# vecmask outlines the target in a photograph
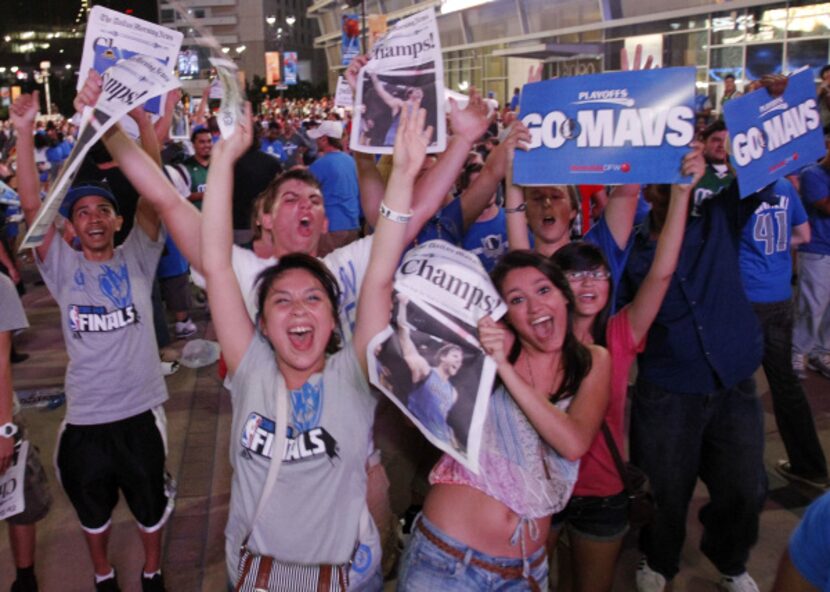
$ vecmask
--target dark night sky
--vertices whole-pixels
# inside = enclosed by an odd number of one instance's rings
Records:
[[[30,25],[42,26],[57,25],[71,25],[77,16],[82,0],[0,0],[0,32],[19,30]],[[133,8],[133,15],[146,20],[157,21],[157,5],[156,0],[91,0],[90,5],[100,4],[123,12],[127,8]]]

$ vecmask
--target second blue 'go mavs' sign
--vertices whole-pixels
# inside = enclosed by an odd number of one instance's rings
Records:
[[[724,117],[730,133],[730,154],[732,163],[736,170],[741,198],[757,191],[779,178],[794,172],[826,154],[812,71],[806,68],[791,75],[786,89],[782,96],[774,98],[766,90],[761,89],[729,102],[724,107]]]
[[[659,183],[675,183],[683,180],[680,171],[681,161],[694,137],[694,114],[695,69],[690,67],[600,74],[557,79],[526,85],[521,93],[520,118],[533,135],[529,152],[516,150],[514,182],[519,185]]]

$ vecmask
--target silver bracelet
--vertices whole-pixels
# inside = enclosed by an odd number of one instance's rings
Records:
[[[525,212],[527,208],[527,207],[526,203],[523,203],[518,206],[514,208],[503,208],[504,213],[509,214]]]
[[[412,209],[407,213],[402,213],[391,209],[383,202],[381,202],[379,211],[380,215],[392,222],[406,224],[413,216]]]

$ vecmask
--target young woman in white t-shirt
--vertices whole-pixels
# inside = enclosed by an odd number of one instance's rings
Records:
[[[367,371],[366,350],[369,340],[386,327],[389,321],[393,276],[406,243],[404,234],[411,214],[412,186],[421,165],[432,130],[424,127],[425,111],[414,104],[412,110],[404,109],[396,138],[394,163],[375,233],[368,270],[363,283],[351,347],[327,358],[335,339],[338,320],[336,282],[324,266],[311,257],[297,254],[282,258],[279,264],[263,273],[256,326],[250,319],[231,262],[232,237],[231,220],[232,171],[234,162],[245,152],[252,138],[250,108],[233,135],[214,146],[203,209],[202,238],[202,260],[214,323],[233,384],[262,386],[254,381],[246,382],[245,373],[258,374],[263,371],[248,360],[262,335],[273,350],[271,359],[289,391],[296,393],[319,387],[308,383],[318,373],[325,384],[327,365],[334,364],[345,369],[359,367],[359,372],[343,372],[350,379],[325,392],[325,397],[351,396],[362,389],[367,399],[371,396],[365,379]],[[321,523],[320,516],[332,516],[331,507],[320,507],[311,500],[299,506],[308,516],[308,531],[286,529],[271,523],[258,532],[256,552],[282,560],[278,553],[290,554],[292,550],[286,543],[312,548],[308,541],[319,541],[323,549],[331,536],[345,536],[357,541],[357,520],[334,515],[331,522],[344,519],[353,533],[336,532],[335,524],[329,523],[331,530],[312,527]],[[361,474],[372,417],[360,423],[366,430],[366,438],[343,438],[354,443],[358,450],[333,450],[332,465],[345,457],[357,467],[353,475],[338,475],[343,484],[332,503],[343,504],[337,496],[351,496],[361,504],[365,498],[365,474]],[[264,486],[263,471],[254,474],[238,460],[231,500],[231,516],[245,516],[239,505],[255,506]],[[294,193],[282,198],[299,200],[298,216],[322,197],[314,186],[286,183],[281,191]],[[286,563],[309,565],[324,564],[335,567],[335,578],[343,576],[352,548],[343,556],[305,557],[302,563],[291,557]],[[245,408],[250,392],[233,392],[234,407]],[[295,466],[287,470],[285,455],[280,477],[302,479]],[[288,416],[296,418],[298,401],[292,393]],[[239,441],[237,433],[232,438],[232,454]],[[261,421],[245,426],[259,430]],[[374,405],[365,405],[367,415],[371,415]],[[243,525],[250,533],[256,524]],[[270,582],[266,588],[273,590],[277,582]],[[293,589],[304,589],[299,581]],[[236,525],[229,524],[228,536]],[[310,454],[306,448],[296,454]],[[276,383],[271,396],[277,397]],[[354,357],[344,362],[343,355]],[[281,487],[280,478],[274,490]]]

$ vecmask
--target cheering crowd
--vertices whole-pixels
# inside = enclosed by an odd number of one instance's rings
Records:
[[[662,592],[680,569],[690,500],[699,477],[710,495],[700,512],[702,551],[721,575],[717,585],[730,592],[759,590],[747,568],[766,494],[763,413],[753,374],[763,367],[787,457],[774,468],[785,477],[822,490],[830,487],[827,466],[801,381],[809,368],[830,380],[830,147],[825,159],[742,200],[727,155],[728,131],[722,120],[707,118],[678,168],[691,182],[681,185],[517,186],[512,183],[513,154],[531,140],[530,131],[517,119],[517,99],[501,110],[473,90],[465,107],[450,102],[446,151],[426,155],[433,133],[417,95],[399,100],[392,157],[348,152],[349,115],[325,101],[273,101],[254,117],[248,107],[232,136],[222,139],[203,101],[188,142],[167,136],[178,95],[171,92],[156,123],[141,107],[129,112],[138,141],[116,125],[90,152],[33,259],[58,307],[69,361],[65,383],[67,410],[54,456],[61,488],[73,505],[89,549],[97,591],[119,590],[119,581],[140,577],[143,591],[163,590],[162,532],[176,500],[166,469],[165,376],[176,369],[159,354],[171,338],[160,302],[166,304],[177,339],[194,336],[193,293],[206,296],[221,351],[233,408],[229,449],[233,473],[225,552],[229,590],[380,590],[390,576],[403,591],[548,590],[565,586],[549,580],[549,558],[563,552],[557,540],[567,533],[573,591],[611,591],[623,539],[632,526],[640,527],[636,590]],[[395,270],[407,249],[438,238],[476,254],[508,308],[503,320],[481,319],[477,338],[498,371],[485,422],[478,473],[434,449],[369,383],[369,343],[396,317],[406,326],[406,300],[392,298]],[[11,392],[14,332],[28,325],[15,286],[22,287],[15,247],[75,141],[73,120],[40,122],[38,92],[17,98],[2,137],[2,176],[20,194],[20,211],[6,207],[0,302],[0,474],[9,467],[24,429]],[[816,500],[790,541],[774,590],[830,590],[829,493]],[[8,520],[17,574],[12,591],[37,590],[34,566],[35,525],[49,510],[48,482],[33,446],[26,468],[26,510]],[[459,396],[451,383],[463,357],[450,349],[428,361],[406,335],[404,356],[427,405],[444,390],[450,407]],[[144,551],[143,574],[117,574],[108,555],[112,511],[122,494],[138,526]],[[649,479],[653,501],[649,518],[632,525],[634,489],[623,457],[628,440],[632,461]],[[91,70],[74,104],[78,113],[98,100],[102,78]],[[784,77],[769,77],[754,86],[780,93]],[[345,74],[352,87],[367,58],[358,57]],[[409,538],[401,552],[401,521]],[[630,392],[630,427],[624,421]]]

